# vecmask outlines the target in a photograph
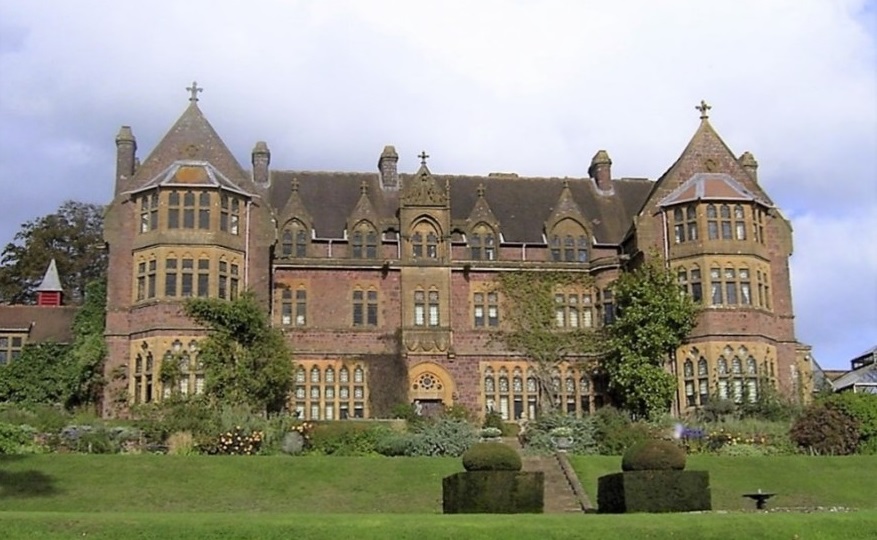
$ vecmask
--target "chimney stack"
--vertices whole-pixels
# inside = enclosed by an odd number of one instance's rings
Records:
[[[597,187],[601,191],[610,193],[613,189],[611,179],[611,166],[612,162],[608,154],[605,150],[599,150],[594,156],[588,171],[590,177],[594,179]]]
[[[265,141],[258,141],[252,151],[253,180],[256,184],[266,186],[269,182],[269,176],[270,152]]]
[[[750,175],[756,182],[758,181],[757,172],[758,164],[753,155],[749,151],[745,151],[738,159],[738,162]]]
[[[116,195],[131,188],[129,184],[135,172],[136,157],[135,156],[137,147],[136,140],[131,130],[130,126],[122,126],[116,137],[117,155],[116,177],[115,190]]]
[[[384,148],[379,158],[378,167],[380,172],[381,184],[382,189],[387,190],[399,190],[399,179],[397,165],[399,157],[394,146],[387,144]]]

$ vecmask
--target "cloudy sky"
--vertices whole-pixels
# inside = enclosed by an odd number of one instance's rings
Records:
[[[0,14],[0,243],[10,241],[22,222],[50,212],[67,198],[102,203],[111,197],[114,168],[114,137],[121,124],[132,125],[143,159],[187,105],[186,88],[194,78],[204,88],[199,105],[245,167],[255,140],[267,140],[275,168],[373,171],[383,145],[396,144],[402,170],[415,171],[418,151],[427,149],[432,171],[481,174],[496,170],[533,175],[585,176],[591,156],[603,147],[612,155],[614,176],[658,177],[673,163],[699,124],[694,105],[703,98],[713,105],[710,121],[737,155],[749,149],[760,163],[759,180],[793,223],[796,243],[791,266],[798,338],[811,345],[823,367],[846,368],[849,358],[877,344],[877,4],[874,0],[506,1],[160,1],[151,2],[2,0]]]

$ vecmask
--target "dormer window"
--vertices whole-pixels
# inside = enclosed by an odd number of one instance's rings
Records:
[[[377,247],[378,243],[376,231],[367,223],[360,223],[355,229],[351,237],[350,246],[351,244],[351,256],[355,259],[376,259],[378,250]]]
[[[307,256],[307,252],[308,236],[304,224],[297,220],[292,220],[284,229],[281,238],[281,257],[288,257],[303,258]]]
[[[584,229],[576,222],[570,219],[565,219],[557,224],[553,229],[549,241],[550,246],[551,260],[555,262],[582,263],[588,263],[590,243]]]
[[[469,238],[470,256],[472,260],[496,260],[496,255],[495,236],[493,230],[486,225],[480,224],[474,229]]]

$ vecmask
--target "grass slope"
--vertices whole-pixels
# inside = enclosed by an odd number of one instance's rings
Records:
[[[686,470],[709,470],[713,508],[723,510],[751,510],[755,504],[741,495],[760,489],[778,494],[767,503],[769,507],[821,507],[840,506],[851,508],[877,508],[877,456],[814,457],[810,456],[728,457],[695,455],[688,458]],[[620,471],[620,457],[604,456],[570,456],[573,466],[592,502],[596,505],[597,477]]]

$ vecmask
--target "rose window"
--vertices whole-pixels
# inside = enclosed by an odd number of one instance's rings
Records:
[[[442,385],[438,378],[433,375],[429,373],[423,373],[417,380],[413,386],[415,390],[419,389],[426,390],[442,390]]]

